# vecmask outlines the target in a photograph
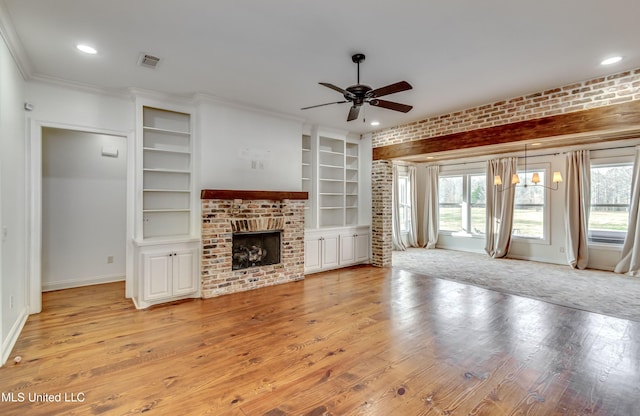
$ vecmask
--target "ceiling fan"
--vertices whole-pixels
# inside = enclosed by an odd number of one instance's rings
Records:
[[[339,92],[344,96],[345,100],[333,102],[301,108],[303,110],[329,105],[351,102],[352,105],[347,118],[347,121],[357,120],[361,106],[365,103],[375,106],[405,113],[411,110],[412,106],[390,101],[377,99],[380,97],[412,89],[412,87],[407,81],[402,81],[379,88],[373,89],[369,86],[360,84],[360,77],[359,66],[361,62],[365,60],[365,55],[360,53],[352,55],[352,61],[357,64],[357,84],[344,89],[329,83],[321,82],[319,84]]]

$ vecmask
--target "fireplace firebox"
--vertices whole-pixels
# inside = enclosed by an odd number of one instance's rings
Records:
[[[268,265],[278,264],[280,261],[281,231],[261,231],[257,232],[249,232],[233,233],[232,238],[232,270],[237,270]]]

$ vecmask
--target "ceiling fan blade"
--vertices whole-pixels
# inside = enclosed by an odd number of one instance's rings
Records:
[[[353,94],[352,93],[341,88],[332,84],[328,83],[320,82],[319,84],[334,90],[341,93],[342,94],[348,96],[353,96]]]
[[[368,102],[371,105],[388,109],[401,112],[406,113],[412,109],[412,106],[399,103],[390,101],[374,99]]]
[[[349,101],[344,100],[343,101],[339,101],[322,104],[301,108],[301,110],[304,110],[318,107],[330,105],[335,104],[347,103]]]
[[[351,121],[357,119],[359,115],[360,107],[361,106],[354,106],[356,105],[352,106],[349,112],[347,119],[347,121]]]
[[[367,95],[370,97],[379,97],[395,93],[412,89],[412,87],[407,81],[401,81],[396,83],[392,84],[370,91]]]

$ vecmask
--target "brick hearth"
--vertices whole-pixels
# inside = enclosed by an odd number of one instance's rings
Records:
[[[202,297],[207,298],[304,279],[304,201],[307,197],[307,193],[269,192],[269,199],[241,199],[232,197],[263,197],[264,193],[251,194],[246,191],[240,191],[236,194],[231,191],[202,190],[202,265],[201,269]],[[277,231],[281,231],[281,263],[238,270],[232,270],[232,236],[234,231]],[[278,199],[279,194],[284,198],[300,198],[298,199]]]

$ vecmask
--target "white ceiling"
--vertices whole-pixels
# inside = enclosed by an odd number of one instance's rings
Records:
[[[183,95],[198,93],[298,117],[308,122],[360,133],[375,130],[625,70],[640,67],[639,0],[452,0],[426,1],[320,0],[0,0],[5,28],[16,30],[11,46],[28,78],[66,81],[118,92],[133,87]],[[367,106],[358,120],[346,123],[349,103],[301,111],[301,107],[341,100],[341,94],[317,84],[322,80],[345,88],[356,83],[356,67],[350,56],[359,51],[368,56],[361,66],[361,82],[375,88],[406,79],[415,89],[384,98],[415,106],[408,114]],[[162,58],[156,70],[136,66],[142,51]],[[98,55],[85,55],[74,48],[80,41],[96,47]],[[613,66],[601,67],[600,60],[611,55],[622,55],[625,60]],[[380,127],[370,127],[370,120],[380,120]]]

